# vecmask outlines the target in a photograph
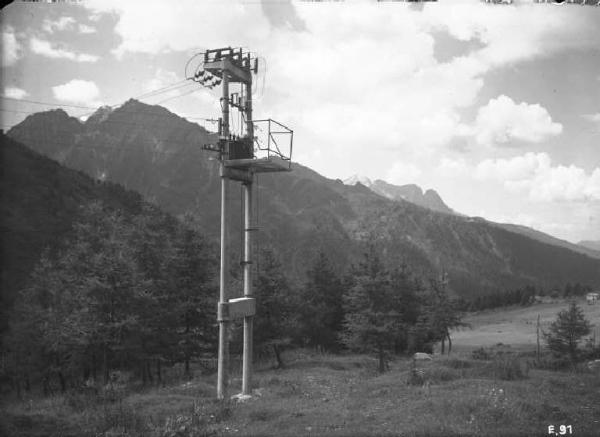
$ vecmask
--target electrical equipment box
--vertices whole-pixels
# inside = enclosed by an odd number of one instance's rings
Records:
[[[252,143],[248,140],[242,139],[237,140],[229,141],[229,153],[228,160],[250,159],[254,158],[253,148]]]

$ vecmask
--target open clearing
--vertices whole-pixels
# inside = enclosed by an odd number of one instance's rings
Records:
[[[536,326],[538,314],[540,315],[540,322],[542,330],[546,329],[556,318],[558,312],[568,307],[569,303],[560,299],[555,302],[535,304],[527,307],[516,307],[483,311],[469,315],[463,320],[471,324],[472,329],[464,328],[452,333],[453,349],[458,351],[463,350],[470,350],[477,347],[490,347],[500,343],[522,349],[530,349],[536,346]],[[600,339],[600,303],[593,305],[588,305],[583,298],[577,301],[583,310],[586,318],[595,326],[596,338]]]

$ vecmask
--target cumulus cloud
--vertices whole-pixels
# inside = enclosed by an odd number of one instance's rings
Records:
[[[54,46],[48,41],[32,37],[30,40],[30,50],[34,53],[50,58],[57,59],[66,59],[78,62],[96,62],[99,60],[99,56],[82,53],[75,53],[75,52]]]
[[[6,87],[4,91],[4,96],[9,98],[16,99],[21,99],[29,95],[29,93],[23,89],[16,87]]]
[[[448,178],[452,178],[463,177],[471,174],[472,173],[469,166],[464,158],[454,159],[445,157],[441,159],[441,160],[436,169],[436,173],[443,177]]]
[[[96,28],[93,27],[88,25],[83,24],[79,24],[78,27],[79,32],[83,34],[90,34],[95,33],[97,32]]]
[[[182,78],[175,72],[158,68],[155,73],[154,77],[146,81],[143,86],[145,92],[150,92],[162,88],[167,87],[173,84],[182,80]],[[177,90],[176,90],[165,93],[161,93],[161,97],[166,96],[174,96],[178,94]]]
[[[63,16],[56,20],[45,19],[42,25],[43,30],[49,33],[53,33],[56,31],[62,31],[72,29],[75,27],[76,22],[74,18],[67,16]]]
[[[94,82],[80,79],[74,79],[64,84],[52,87],[52,91],[55,99],[64,102],[78,104],[93,107],[98,107],[103,104],[99,101],[100,92],[97,86]]]
[[[195,0],[181,0],[174,4],[160,0],[132,0],[125,2],[118,0],[91,0],[85,2],[84,6],[92,10],[95,14],[116,13],[119,18],[115,30],[123,40],[115,52],[118,56],[128,53],[156,53],[173,50],[187,50],[198,46],[199,41],[208,48],[241,45],[248,45],[267,37],[270,26],[258,2],[199,2]]]
[[[595,113],[597,114],[585,114],[584,113],[583,118],[590,122],[595,123],[600,123],[600,112]]]
[[[491,8],[483,2],[441,2],[431,7],[425,7],[423,14],[424,25],[444,30],[461,41],[477,40],[484,44],[483,48],[472,54],[491,68],[549,55],[569,48],[595,48],[600,35],[600,31],[594,19],[585,8],[541,8],[536,4],[521,2],[515,5]],[[591,37],[582,39],[582,33]]]
[[[545,168],[549,168],[551,164],[551,158],[545,153],[535,153],[529,152],[524,155],[515,157],[508,159],[487,159],[479,163],[475,168],[475,177],[480,180],[489,179],[493,179],[501,181],[518,181],[531,178],[539,169]]]
[[[9,26],[2,32],[2,65],[6,66],[10,66],[15,64],[17,60],[21,57],[21,46],[17,39],[13,28]]]
[[[474,171],[475,178],[482,180],[495,180],[500,182],[509,190],[516,192],[526,192],[531,200],[540,201],[577,201],[600,200],[600,167],[595,168],[589,175],[583,168],[572,165],[552,165],[552,161],[547,153],[528,153],[527,154],[507,159],[487,159],[476,165]]]
[[[552,136],[556,136],[562,132],[562,124],[554,122],[545,108],[538,104],[530,104],[523,102],[518,104],[505,95],[501,95],[495,99],[491,99],[487,104],[479,109],[473,128],[476,141],[484,145],[509,143],[514,140],[518,140],[537,143]]]
[[[95,27],[88,25],[80,23],[78,24],[74,18],[67,16],[63,16],[56,20],[45,19],[42,25],[42,29],[48,33],[52,34],[58,31],[73,31],[77,30],[79,33],[86,34],[96,33],[97,31]]]
[[[440,149],[460,137],[507,145],[511,140],[537,142],[557,134],[563,128],[539,105],[514,102],[504,95],[492,100],[487,106],[496,104],[502,107],[483,110],[480,120],[470,125],[463,119],[466,109],[474,105],[484,85],[485,77],[491,70],[527,59],[546,56],[573,47],[592,47],[600,33],[586,8],[559,8],[544,8],[524,4],[494,8],[472,1],[465,5],[450,1],[426,6],[420,12],[404,4],[380,3],[294,2],[288,15],[302,25],[282,24],[273,14],[283,11],[265,11],[260,2],[202,2],[182,0],[175,5],[159,0],[138,1],[90,0],[83,3],[96,17],[109,12],[116,17],[115,32],[120,40],[113,53],[118,57],[136,53],[154,54],[171,51],[200,52],[207,48],[242,45],[265,58],[268,63],[264,95],[255,94],[257,115],[273,116],[294,128],[299,152],[307,159],[305,163],[333,177],[357,172],[347,166],[363,164],[366,149],[382,163],[393,153],[423,170]],[[445,62],[439,62],[434,55],[435,40],[432,35],[442,30],[457,39],[478,41],[469,52]],[[198,91],[195,95],[214,101],[215,93]],[[511,115],[511,110],[527,117],[527,126]],[[378,164],[368,164],[372,167],[363,171],[370,174]],[[459,171],[448,162],[447,171]],[[340,162],[341,153],[347,158]]]

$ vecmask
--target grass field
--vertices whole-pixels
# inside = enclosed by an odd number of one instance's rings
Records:
[[[551,322],[555,320],[558,312],[568,307],[568,302],[561,300],[555,302],[536,304],[531,306],[483,311],[468,316],[464,320],[472,325],[472,329],[462,329],[452,334],[453,346],[456,350],[468,350],[478,347],[492,346],[500,343],[522,349],[530,349],[536,346],[536,324],[538,315],[540,315],[540,322],[542,329],[547,329]],[[583,310],[586,318],[592,323],[596,325],[597,337],[600,342],[600,303],[593,305],[587,305],[584,299],[580,299],[578,303]]]
[[[99,396],[72,393],[46,398],[5,399],[1,407],[0,434],[13,437],[36,436],[156,436],[164,437],[249,435],[266,436],[330,436],[389,435],[424,436],[548,436],[548,425],[571,425],[575,436],[600,436],[600,373],[591,371],[583,366],[567,371],[549,371],[530,367],[533,357],[517,347],[487,360],[474,360],[468,348],[500,342],[528,345],[536,324],[525,323],[540,315],[548,323],[564,305],[559,303],[474,314],[469,318],[475,329],[456,335],[456,351],[451,357],[435,355],[433,361],[420,365],[415,373],[410,358],[397,357],[391,364],[389,371],[381,375],[376,372],[376,359],[362,355],[326,355],[303,351],[288,351],[284,356],[287,366],[283,369],[271,369],[266,363],[256,371],[254,397],[242,403],[230,400],[219,402],[214,399],[216,376],[198,374],[190,381],[172,379],[166,386],[149,388],[129,387],[122,390],[101,392]],[[238,393],[241,383],[239,375],[233,374],[229,394]],[[589,317],[596,315],[600,306],[585,308]],[[486,336],[495,330],[503,330],[504,337]],[[512,317],[518,327],[510,329]]]

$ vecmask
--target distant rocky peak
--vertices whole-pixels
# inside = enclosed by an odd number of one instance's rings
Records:
[[[360,183],[363,185],[367,187],[371,187],[373,184],[371,180],[368,177],[356,174],[344,180],[343,183],[346,185],[357,185],[355,184]]]
[[[427,189],[424,193],[421,187],[415,184],[394,185],[382,180],[378,179],[368,187],[378,194],[393,200],[404,200],[427,208],[433,210],[446,213],[453,213],[452,209],[447,206],[436,191],[432,189]]]
[[[83,123],[78,119],[69,115],[69,114],[62,109],[59,108],[32,114],[26,117],[24,121],[10,129],[9,132],[14,133],[29,129],[36,129],[42,137],[44,136],[43,132],[49,130],[53,131],[74,132],[78,132],[82,129]]]
[[[80,121],[75,118],[68,115],[68,113],[61,108],[56,108],[58,109],[53,109],[33,114],[28,116],[27,119],[31,120],[40,119],[47,119],[59,121],[65,121],[71,119],[75,121]]]
[[[431,189],[427,189],[423,195],[425,198],[433,200],[433,201],[442,202],[442,200],[440,196],[435,190]]]
[[[95,125],[99,124],[106,120],[113,111],[113,108],[109,106],[102,106],[95,111],[85,122],[86,126]]]
[[[148,114],[169,115],[173,117],[179,118],[178,116],[170,111],[164,107],[157,105],[148,104],[132,98],[128,100],[115,110],[115,112],[119,112],[130,113],[135,112],[139,113]]]

